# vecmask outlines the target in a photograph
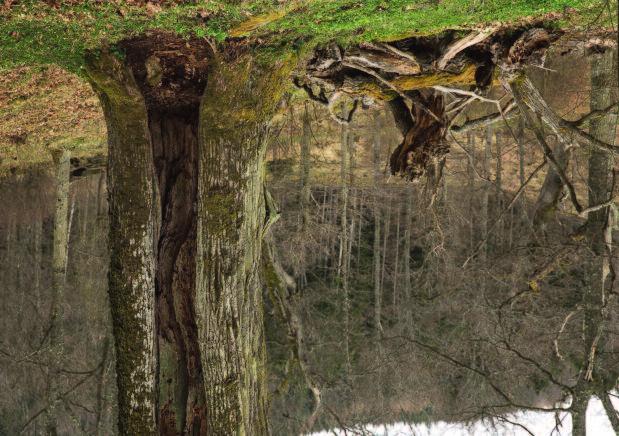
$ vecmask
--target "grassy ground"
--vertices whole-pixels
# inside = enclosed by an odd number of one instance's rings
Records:
[[[562,26],[616,26],[617,0],[256,0],[237,2],[202,0],[187,2],[170,0],[161,7],[144,0],[83,1],[79,0],[18,0],[9,8],[0,6],[0,173],[48,161],[50,148],[69,147],[76,156],[104,153],[104,125],[97,102],[88,85],[76,76],[81,76],[84,51],[153,29],[159,29],[221,41],[230,36],[250,36],[265,47],[313,46],[333,40],[346,44],[375,40],[392,40],[415,34],[432,34],[447,29],[466,29],[489,24],[545,16]]]
[[[87,84],[74,75],[70,74],[56,66],[43,66],[41,67],[22,67],[0,74],[0,176],[10,172],[22,170],[35,165],[45,164],[51,161],[51,150],[61,148],[69,149],[74,157],[86,157],[105,153],[105,125],[97,98]]]
[[[391,40],[414,34],[430,34],[449,28],[467,28],[499,21],[505,22],[569,10],[568,19],[580,23],[593,22],[604,10],[616,11],[617,0],[303,0],[283,2],[262,0],[239,2],[230,2],[214,0],[199,0],[190,4],[176,3],[162,7],[143,1],[118,0],[101,2],[69,0],[50,2],[58,5],[54,8],[41,0],[21,0],[8,9],[0,10],[0,69],[24,65],[53,63],[75,73],[80,74],[84,50],[115,41],[153,29],[163,29],[186,35],[192,34],[222,40],[228,36],[252,33],[266,43],[287,44],[293,41],[303,41],[311,45],[335,39],[345,43],[373,40]],[[616,15],[601,14],[602,19]]]

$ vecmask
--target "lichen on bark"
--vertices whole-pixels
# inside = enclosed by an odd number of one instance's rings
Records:
[[[152,149],[148,127],[146,106],[131,71],[108,51],[92,53],[87,57],[87,74],[101,101],[107,124],[109,151],[108,185],[109,193],[110,232],[109,244],[110,254],[109,292],[116,349],[116,371],[118,388],[119,434],[146,435],[155,433],[156,376],[154,308],[155,294],[155,253],[154,238],[159,220],[155,178],[152,163]]]
[[[200,120],[200,169],[198,195],[197,288],[196,292],[197,322],[207,404],[207,426],[210,433],[216,435],[248,435],[269,433],[262,295],[259,271],[263,231],[266,221],[264,190],[264,164],[270,120],[286,86],[287,78],[294,63],[292,57],[280,64],[261,65],[249,54],[244,54],[233,61],[215,60],[202,101]]]

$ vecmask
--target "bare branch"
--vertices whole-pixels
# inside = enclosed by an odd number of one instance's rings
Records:
[[[475,257],[481,248],[487,241],[488,237],[492,232],[500,221],[504,214],[511,209],[518,199],[523,192],[525,188],[530,182],[533,178],[545,165],[547,161],[543,161],[540,165],[537,166],[527,179],[524,184],[522,184],[516,193],[512,198],[508,206],[501,212],[488,231],[488,236],[479,242],[473,251],[473,252],[465,261],[462,265],[462,269]]]
[[[542,119],[566,146],[571,145],[574,141],[583,145],[595,147],[608,152],[619,154],[619,146],[608,144],[581,130],[571,123],[563,119],[553,111],[545,101],[539,92],[527,77],[522,73],[509,82],[509,86],[514,94],[519,94],[521,103],[525,104],[534,113]]]
[[[573,311],[570,312],[565,318],[553,342],[554,342],[555,355],[561,360],[563,360],[563,356],[560,354],[559,349],[559,345],[558,341],[559,341],[561,335],[565,329],[569,321],[572,317],[574,315],[580,310],[580,307],[577,307],[577,309]]]
[[[598,395],[602,403],[604,408],[612,427],[616,434],[619,434],[619,412],[615,409],[608,393],[602,391]]]
[[[619,101],[618,101],[601,110],[594,110],[585,115],[579,119],[575,121],[569,123],[576,127],[580,127],[587,122],[597,118],[605,115],[614,108],[619,105]]]
[[[438,68],[442,70],[447,66],[447,64],[461,52],[467,48],[483,41],[496,30],[493,26],[480,32],[475,32],[471,33],[465,37],[456,41],[449,46],[442,57],[438,61]]]
[[[500,106],[500,101],[498,100],[490,99],[482,96],[471,91],[464,90],[456,88],[447,87],[440,85],[436,85],[431,87],[438,91],[450,94],[456,94],[468,96],[473,97],[478,100],[485,102],[491,103]]]
[[[455,133],[462,133],[473,129],[486,127],[490,125],[494,124],[505,119],[510,119],[514,117],[517,113],[514,109],[516,108],[516,104],[512,100],[506,107],[503,111],[503,115],[500,113],[497,114],[495,113],[472,120],[466,122],[460,126],[451,127],[451,131]]]
[[[578,200],[574,187],[568,179],[564,171],[555,159],[553,151],[547,143],[543,134],[531,118],[525,106],[525,101],[519,87],[513,87],[514,98],[522,115],[529,126],[533,131],[542,149],[545,156],[552,168],[558,175],[562,183],[568,191],[569,196],[572,203],[577,212],[581,213],[583,209]]]

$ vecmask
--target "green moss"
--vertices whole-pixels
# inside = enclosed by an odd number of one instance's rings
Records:
[[[209,233],[214,236],[241,225],[237,214],[238,206],[234,193],[229,193],[211,193],[203,198],[204,208],[207,212],[208,225]]]
[[[460,0],[416,0],[392,0],[388,2],[380,0],[317,0],[311,2],[266,27],[272,31],[281,34],[283,38],[290,40],[300,37],[311,39],[316,43],[323,43],[334,39],[344,44],[380,40],[387,41],[420,34],[433,34],[448,29],[469,28],[476,25],[498,22],[509,22],[527,17],[538,17],[550,12],[561,12],[566,8],[573,8],[577,13],[573,16],[573,20],[585,24],[593,20],[595,14],[600,15],[600,8],[605,2],[598,0],[488,0],[482,1]],[[610,14],[606,14],[606,21],[612,21]]]
[[[74,73],[81,74],[82,70],[84,54],[86,50],[105,45],[111,45],[122,39],[156,29],[171,31],[183,36],[211,37],[217,40],[224,40],[228,29],[245,18],[239,7],[216,1],[199,1],[194,4],[183,4],[165,9],[153,14],[145,8],[127,4],[120,6],[111,2],[86,2],[75,5],[62,5],[58,8],[53,8],[40,1],[28,0],[13,6],[9,12],[0,12],[0,69],[11,68],[20,65],[57,64]]]
[[[563,19],[554,18],[558,26],[573,24],[615,25],[613,12],[617,7],[617,0],[612,0],[608,5],[601,0],[389,0],[310,0],[285,6],[266,0],[231,2],[215,0],[200,0],[190,4],[180,4],[157,11],[121,2],[84,2],[76,4],[60,2],[61,7],[53,8],[40,1],[24,0],[7,11],[0,12],[0,69],[26,64],[57,64],[75,73],[81,73],[84,51],[155,29],[170,31],[185,36],[209,37],[221,41],[230,35],[251,35],[259,38],[270,47],[291,47],[304,44],[311,47],[334,39],[345,44],[376,40],[393,40],[412,35],[433,34],[448,29],[466,29],[477,25],[500,21],[509,22],[527,17],[538,17],[550,12],[560,12],[570,7],[576,12]]]

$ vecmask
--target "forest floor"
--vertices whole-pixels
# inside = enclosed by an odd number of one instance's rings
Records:
[[[289,1],[259,0],[232,2],[215,0],[175,1],[114,0],[102,2],[75,0],[5,0],[0,12],[0,69],[14,66],[53,63],[80,75],[84,50],[108,44],[155,29],[168,31],[187,36],[208,37],[221,42],[228,37],[251,36],[259,41],[259,45],[288,46],[292,43],[312,46],[334,40],[343,44],[401,39],[413,35],[435,34],[447,29],[466,29],[545,16],[558,26],[582,26],[611,24],[616,15],[617,0],[319,0],[297,0]]]
[[[448,29],[466,30],[500,24],[509,24],[542,17],[559,27],[579,29],[615,25],[617,0],[301,0],[292,1],[256,0],[235,3],[214,0],[176,1],[116,0],[101,2],[74,0],[5,0],[0,8],[0,175],[50,161],[50,149],[68,146],[77,157],[105,154],[105,127],[96,97],[83,78],[83,59],[86,50],[106,45],[156,29],[192,37],[207,38],[214,42],[249,37],[256,47],[276,50],[280,47],[312,48],[331,40],[345,45],[363,42],[396,40],[415,35],[432,35]]]

